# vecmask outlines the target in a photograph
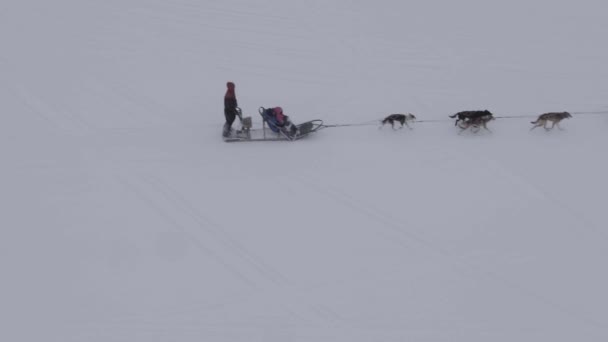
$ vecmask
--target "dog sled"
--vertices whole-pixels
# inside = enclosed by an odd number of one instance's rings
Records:
[[[261,106],[258,111],[262,119],[262,128],[252,128],[252,117],[243,117],[239,111],[239,117],[241,125],[239,129],[232,131],[227,137],[223,137],[225,142],[269,141],[294,141],[302,139],[324,127],[322,120],[312,120],[296,125],[291,122],[286,116],[287,122],[279,122],[275,116],[270,112],[271,108],[267,109]]]

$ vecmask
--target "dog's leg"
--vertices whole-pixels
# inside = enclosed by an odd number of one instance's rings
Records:
[[[407,122],[406,120],[404,123],[408,128],[409,129],[411,130],[412,128]]]
[[[458,135],[462,135],[470,126],[471,125],[464,125],[464,126],[461,124],[457,126],[460,128],[459,134],[458,132]]]
[[[556,122],[556,125],[559,130],[565,130],[560,126],[559,122]]]

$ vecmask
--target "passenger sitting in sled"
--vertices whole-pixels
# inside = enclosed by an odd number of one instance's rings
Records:
[[[281,107],[276,107],[272,108],[268,108],[261,112],[264,119],[268,124],[271,130],[278,133],[280,131],[287,135],[292,136],[297,133],[297,128],[291,121],[288,116],[284,114]]]

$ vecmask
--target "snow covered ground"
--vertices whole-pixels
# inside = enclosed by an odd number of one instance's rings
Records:
[[[1,341],[470,341],[606,341],[608,337],[608,257],[607,178],[608,114],[579,114],[562,123],[564,131],[529,130],[531,117],[547,111],[608,112],[607,6],[603,1],[538,0],[501,2],[473,0],[427,2],[422,0],[336,1],[64,0],[0,1],[0,157],[0,337]],[[280,106],[297,122],[320,118],[330,125],[369,122],[394,112],[412,112],[421,120],[442,120],[460,110],[489,109],[498,116],[531,116],[490,122],[493,134],[459,135],[452,121],[420,122],[411,130],[377,129],[376,125],[324,129],[304,141],[226,144],[220,139],[225,81],[234,81],[240,106],[259,125],[258,106]]]

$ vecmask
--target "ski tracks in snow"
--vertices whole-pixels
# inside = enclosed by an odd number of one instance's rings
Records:
[[[310,296],[303,291],[300,285],[296,284],[278,269],[260,257],[250,248],[246,246],[228,232],[226,225],[216,222],[206,214],[204,208],[200,208],[166,181],[157,176],[145,175],[136,178],[117,177],[117,181],[134,194],[152,211],[174,229],[188,236],[192,242],[203,254],[211,257],[238,281],[246,284],[253,295],[249,300],[279,304],[290,319],[311,324],[315,323],[334,326],[343,324],[347,321],[335,310],[323,303],[313,302],[303,308],[302,303],[302,297]]]
[[[570,216],[576,221],[580,223],[577,228],[582,228],[594,233],[602,239],[608,242],[608,234],[595,223],[586,217],[577,210],[564,202],[543,187],[532,181],[527,180],[525,177],[505,165],[491,158],[485,158],[484,163],[494,172],[502,177],[507,178],[512,185],[517,189],[521,189],[521,192],[526,194],[526,196],[537,198],[550,202],[560,209],[558,214],[562,215],[565,214]]]
[[[72,110],[67,105],[61,106],[55,105],[44,101],[25,86],[21,86],[17,85],[13,90],[16,97],[20,99],[24,106],[29,109],[31,113],[35,115],[55,128],[72,133],[81,134],[85,134],[92,131],[93,127],[89,123],[85,121],[83,117]]]
[[[315,178],[315,176],[310,175],[302,177],[296,177],[295,180],[302,184],[307,189],[323,197],[329,198],[337,203],[350,209],[357,215],[362,215],[379,223],[376,227],[385,231],[384,237],[391,241],[397,241],[403,248],[412,248],[418,245],[424,247],[430,255],[436,255],[443,259],[446,263],[457,267],[463,277],[470,277],[470,273],[473,272],[490,281],[500,284],[514,292],[532,299],[546,307],[607,333],[604,323],[577,311],[525,285],[520,281],[513,280],[493,270],[472,263],[452,253],[419,232],[414,232],[408,223],[406,218],[396,218],[391,212],[381,209],[365,200],[356,197],[343,189]],[[375,234],[381,231],[374,231]]]
[[[130,189],[158,215],[168,222],[176,229],[188,235],[205,254],[211,255],[214,259],[242,281],[251,287],[257,289],[265,288],[271,283],[273,287],[288,285],[288,278],[255,255],[228,233],[225,228],[205,215],[191,202],[167,183],[157,177],[149,176],[143,176],[137,180],[120,180],[126,187]]]

